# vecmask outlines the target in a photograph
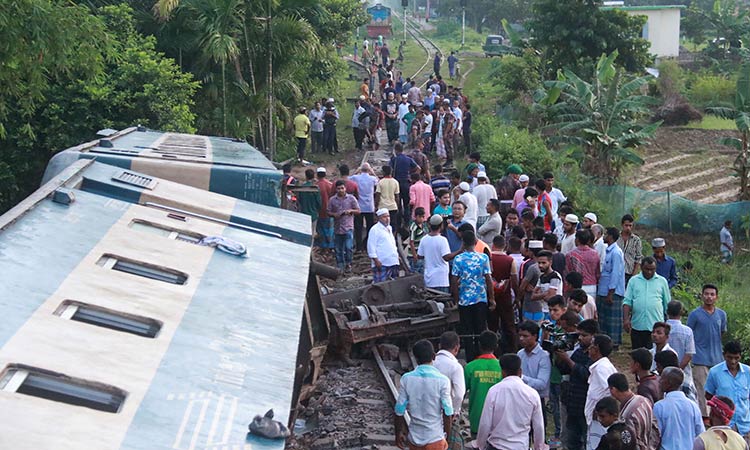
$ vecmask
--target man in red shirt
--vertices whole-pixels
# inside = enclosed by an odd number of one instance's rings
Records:
[[[515,259],[505,252],[506,242],[502,235],[496,235],[492,241],[491,262],[493,283],[495,299],[497,307],[494,311],[490,311],[488,317],[488,328],[496,332],[499,326],[503,336],[502,345],[503,353],[516,352],[518,348],[518,337],[516,332],[513,294],[518,288],[518,269]]]
[[[583,284],[582,288],[588,295],[595,296],[599,279],[601,274],[601,264],[598,252],[591,247],[593,240],[593,233],[589,230],[583,229],[576,232],[575,239],[577,247],[566,254],[566,263],[565,265],[566,273],[575,272],[580,272],[583,276]]]
[[[321,198],[321,207],[318,213],[319,217],[317,222],[316,235],[316,246],[326,253],[332,253],[334,248],[334,219],[328,215],[327,210],[328,202],[330,198],[334,193],[333,183],[326,178],[327,175],[325,167],[319,167],[317,170],[317,185],[319,189]]]

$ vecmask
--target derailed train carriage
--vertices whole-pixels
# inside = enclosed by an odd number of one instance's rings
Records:
[[[312,237],[307,216],[190,187],[124,168],[82,159],[61,170],[30,197],[0,217],[0,313],[0,448],[27,449],[235,449],[284,448],[284,440],[269,440],[247,434],[250,420],[272,408],[281,422],[287,422],[294,399],[301,321],[304,316]]]

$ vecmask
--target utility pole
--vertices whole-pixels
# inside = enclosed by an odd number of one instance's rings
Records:
[[[407,6],[404,6],[403,9],[403,17],[402,15],[403,21],[403,37],[402,41],[405,42],[406,42],[406,16]]]
[[[465,44],[465,26],[466,10],[465,1],[467,0],[462,0],[461,4],[462,8],[462,31],[461,48],[464,48]]]
[[[267,138],[266,145],[269,158],[273,161],[275,157],[275,144],[274,121],[274,104],[273,81],[273,56],[272,45],[273,39],[271,18],[272,20],[272,8],[273,0],[268,0],[267,35],[268,59],[268,67],[267,86],[268,92],[267,96],[268,108]]]

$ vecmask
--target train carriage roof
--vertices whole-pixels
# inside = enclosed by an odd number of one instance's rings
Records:
[[[4,320],[0,329],[0,448],[29,449],[51,448],[60,449],[282,449],[285,441],[246,436],[250,420],[272,408],[280,422],[287,422],[292,397],[298,341],[308,275],[311,238],[309,216],[243,201],[88,160],[78,160],[0,219],[0,272],[3,276],[0,310]],[[244,258],[198,243],[206,237],[230,250],[244,244],[248,252]]]

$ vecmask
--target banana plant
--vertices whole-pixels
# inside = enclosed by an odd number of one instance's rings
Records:
[[[578,153],[583,171],[602,182],[611,184],[617,181],[626,165],[643,165],[643,160],[636,149],[650,138],[662,122],[648,123],[646,119],[650,113],[649,106],[655,104],[655,99],[641,93],[641,87],[648,83],[649,76],[629,79],[615,63],[618,54],[616,50],[608,55],[602,55],[597,62],[591,83],[569,70],[558,72],[557,80],[546,82],[544,87],[536,96],[536,105],[547,117],[546,131],[551,135],[550,142],[554,144],[572,144],[580,147],[583,151]]]
[[[739,200],[750,200],[750,170],[748,146],[750,137],[750,63],[745,63],[741,66],[737,84],[734,108],[707,108],[707,112],[726,118],[734,119],[740,137],[729,137],[721,139],[720,143],[736,149],[738,153],[733,164],[733,168],[740,182]]]

